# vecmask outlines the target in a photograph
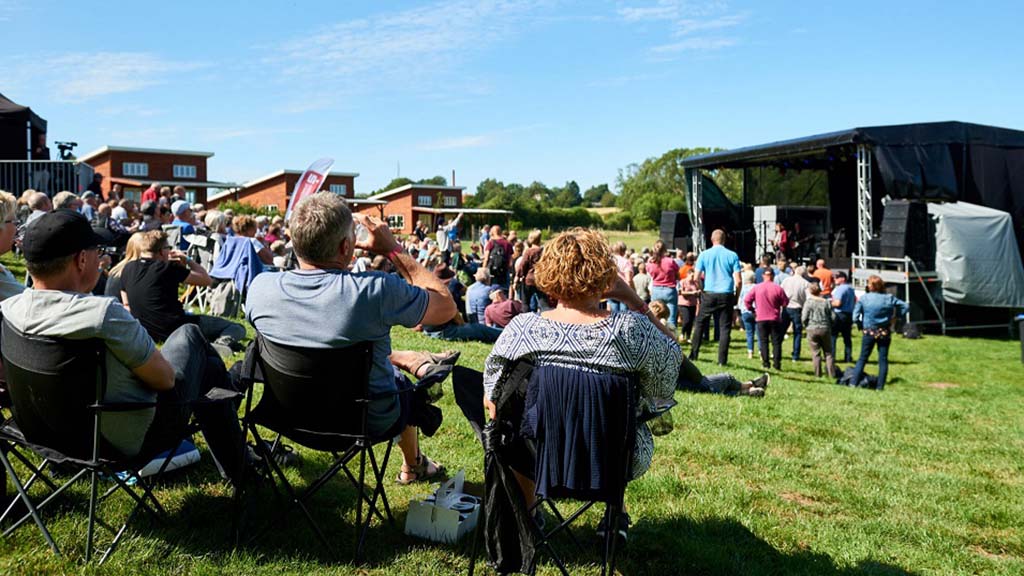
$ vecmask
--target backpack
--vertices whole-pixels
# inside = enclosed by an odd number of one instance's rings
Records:
[[[497,241],[492,241],[492,248],[488,257],[488,270],[493,278],[501,279],[507,277],[508,269],[506,261],[507,257],[505,248],[503,244]]]

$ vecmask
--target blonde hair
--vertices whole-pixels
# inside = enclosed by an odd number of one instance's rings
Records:
[[[668,309],[663,302],[659,301],[654,301],[649,304],[649,309],[658,319],[663,320],[667,320],[668,316]]]
[[[589,297],[599,297],[607,290],[617,276],[617,269],[604,236],[596,230],[580,228],[574,228],[557,235],[547,243],[535,270],[536,285],[543,292],[559,300],[576,301]]]
[[[526,243],[530,246],[540,246],[542,238],[542,231],[538,229],[534,229],[528,234]]]
[[[256,229],[256,221],[251,215],[244,215],[235,216],[232,220],[232,228],[237,234],[241,235],[245,230]]]
[[[9,218],[13,218],[17,209],[17,200],[14,195],[0,189],[0,224]]]
[[[142,246],[144,232],[135,232],[129,239],[126,244],[124,257],[119,263],[109,270],[108,277],[119,277],[125,266],[130,262],[139,259],[143,251]]]

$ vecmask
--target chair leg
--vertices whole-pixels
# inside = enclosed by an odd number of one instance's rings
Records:
[[[29,514],[39,528],[48,544],[56,556],[60,556],[60,551],[38,513],[36,508],[29,498],[24,486],[22,485],[8,459],[7,455],[8,449],[5,447],[0,450],[0,459],[8,475],[14,484],[20,498],[28,509]],[[3,533],[6,536],[8,532]],[[12,531],[16,526],[11,528]]]
[[[87,535],[86,542],[85,559],[86,563],[90,562],[92,556],[95,519],[95,515],[97,496],[97,483],[99,471],[93,468],[90,474],[90,495],[88,515]]]
[[[356,545],[354,561],[358,565],[361,556],[363,543],[363,537],[366,531],[362,526],[362,514],[364,502],[362,495],[364,489],[366,454],[367,447],[363,446],[360,452],[360,462],[359,481],[357,487],[360,496],[357,507],[356,532],[355,537],[356,541]],[[372,450],[372,446],[368,448]]]
[[[36,510],[40,510],[63,493],[64,491],[86,475],[88,470],[83,468],[64,484],[51,494],[35,507]],[[7,536],[32,517],[32,514],[25,514],[17,521],[5,530],[2,535]]]
[[[606,507],[604,518],[606,527],[605,536],[602,569],[602,576],[614,574],[614,563],[616,548],[619,515],[617,506],[608,504]]]
[[[389,440],[385,452],[384,457],[379,466],[376,461],[375,455],[371,446],[370,453],[371,464],[376,483],[375,492],[379,494],[383,506],[385,511],[385,516],[392,527],[396,524],[391,510],[389,504],[384,486],[384,476],[393,446],[393,442]],[[379,512],[374,504],[373,510],[380,517]]]

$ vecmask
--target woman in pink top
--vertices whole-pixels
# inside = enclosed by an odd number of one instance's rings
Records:
[[[679,269],[674,259],[667,256],[667,251],[663,242],[659,240],[653,245],[654,258],[646,266],[647,273],[651,276],[651,301],[662,301],[669,310],[668,327],[674,332],[676,325],[678,292],[676,287],[678,279]]]
[[[678,307],[679,323],[681,326],[681,340],[687,343],[690,339],[690,335],[696,315],[696,311],[699,298],[700,290],[696,280],[695,273],[692,268],[686,274],[684,278],[679,281],[678,286]]]

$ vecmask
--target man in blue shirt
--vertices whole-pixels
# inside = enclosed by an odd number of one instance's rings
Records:
[[[171,208],[174,219],[171,224],[181,228],[181,238],[179,242],[179,249],[184,251],[188,249],[189,243],[186,239],[185,236],[195,234],[194,219],[191,208],[187,201],[183,200],[178,200],[172,204]]]
[[[485,268],[478,268],[474,274],[475,282],[468,287],[466,295],[466,301],[467,321],[471,323],[484,323],[484,312],[487,306],[491,303],[490,296],[491,292],[500,288],[491,284],[491,279],[489,271]]]
[[[731,335],[732,311],[741,286],[740,271],[740,262],[737,254],[724,246],[725,232],[719,228],[712,232],[711,239],[713,247],[699,255],[694,269],[697,277],[698,283],[702,288],[700,311],[694,329],[693,346],[689,357],[691,361],[697,360],[704,333],[704,328],[712,317],[716,317],[719,327],[718,365],[726,365],[728,358],[728,349]]]
[[[835,285],[831,296],[832,300],[832,305],[835,310],[836,318],[832,331],[832,351],[835,356],[838,351],[836,347],[838,336],[842,335],[845,348],[844,362],[848,363],[852,362],[852,335],[853,313],[856,302],[856,297],[853,287],[847,283],[847,274],[843,271],[838,271],[834,273]]]

